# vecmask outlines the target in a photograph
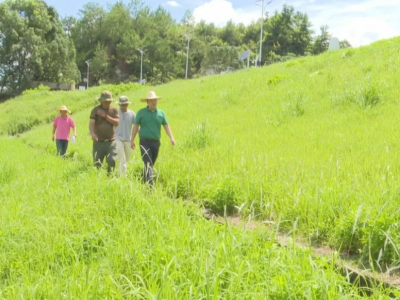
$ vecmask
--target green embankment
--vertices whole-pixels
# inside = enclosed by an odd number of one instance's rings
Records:
[[[45,106],[41,94],[26,96],[0,105],[0,131],[6,133],[25,116],[38,119],[25,128],[40,124],[20,137],[1,137],[0,176],[2,207],[2,253],[3,299],[19,294],[21,299],[46,297],[54,300],[65,294],[68,299],[108,298],[113,299],[265,299],[335,299],[356,298],[355,291],[324,262],[312,260],[309,253],[294,249],[281,249],[273,246],[273,235],[261,228],[253,232],[210,224],[199,216],[195,207],[205,205],[216,212],[237,213],[273,223],[277,230],[284,230],[361,255],[377,269],[397,264],[399,258],[398,249],[400,244],[398,199],[400,183],[399,137],[397,127],[399,100],[400,39],[393,39],[358,49],[345,50],[267,67],[187,81],[179,81],[153,88],[163,97],[159,104],[166,112],[177,141],[176,147],[170,146],[164,133],[157,169],[157,193],[149,195],[139,181],[141,164],[138,150],[129,171],[129,179],[109,178],[91,168],[91,142],[87,132],[90,107],[103,87],[76,94],[75,102],[66,102],[71,97],[57,98],[58,93],[45,93],[54,106],[39,114]],[[51,141],[51,121],[59,104],[67,104],[73,111],[83,110],[73,115],[78,127],[78,140],[69,149],[69,159],[62,161],[55,157],[55,146]],[[127,93],[133,102],[130,108],[137,110],[144,105],[138,101],[148,90],[123,91],[108,86],[116,94]],[[25,110],[22,99],[26,101],[31,109]],[[378,289],[374,295],[384,297]]]

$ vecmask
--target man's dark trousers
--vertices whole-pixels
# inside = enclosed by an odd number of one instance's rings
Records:
[[[99,169],[102,165],[105,157],[108,165],[107,172],[110,173],[115,169],[116,160],[117,156],[117,151],[116,142],[114,141],[96,141],[98,142],[93,142],[93,154],[94,166],[98,167]]]
[[[143,176],[143,180],[149,183],[152,187],[154,184],[154,180],[153,167],[155,163],[158,156],[159,150],[161,144],[159,140],[154,140],[140,138],[140,148],[143,162],[144,162]]]

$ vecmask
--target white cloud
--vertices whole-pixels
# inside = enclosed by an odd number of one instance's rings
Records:
[[[354,46],[367,45],[377,40],[389,38],[400,35],[400,22],[398,17],[400,13],[400,6],[396,0],[373,0],[363,1],[359,0],[341,1],[329,1],[322,4],[311,3],[306,0],[301,0],[296,3],[295,9],[306,12],[309,16],[315,30],[318,34],[320,25],[328,25],[329,30],[332,34],[340,39],[346,39]]]
[[[213,23],[217,26],[223,26],[228,22],[226,21],[232,20],[236,23],[240,23],[249,24],[253,21],[255,21],[260,18],[261,14],[257,9],[245,9],[239,8],[235,9],[230,1],[223,0],[212,0],[194,9],[193,14],[196,22],[203,20],[209,23]]]
[[[400,35],[400,9],[399,0],[329,0],[324,1],[312,0],[274,0],[267,8],[271,16],[275,10],[281,11],[283,3],[294,6],[295,10],[307,13],[312,24],[316,34],[319,34],[321,25],[328,25],[329,30],[332,34],[340,39],[346,39],[354,46],[366,45],[375,41]],[[247,25],[252,21],[257,21],[261,15],[261,11],[260,7],[255,5],[255,1],[219,0],[207,0],[209,1],[195,8],[193,12],[196,22],[203,20],[209,23],[213,23],[217,26],[224,26],[228,20],[232,20],[236,23],[243,23]],[[234,7],[232,3],[242,3],[247,2],[240,7]]]
[[[167,1],[167,4],[172,7],[180,7],[181,6],[178,2],[174,1]]]

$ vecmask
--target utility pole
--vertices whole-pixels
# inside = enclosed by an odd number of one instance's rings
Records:
[[[260,6],[261,6],[262,10],[261,21],[260,40],[260,44],[259,61],[259,65],[261,68],[262,64],[262,48],[263,32],[263,28],[264,12],[264,8],[269,4],[273,2],[273,0],[271,0],[266,4],[264,6],[264,0],[259,0],[255,3]]]
[[[145,53],[144,47],[139,48],[137,49],[141,54],[141,61],[140,76],[140,83],[142,86],[143,82],[143,78],[142,74],[143,76],[142,70],[143,72],[143,57],[144,51]]]
[[[84,62],[87,64],[87,90],[89,87],[89,70],[90,66],[89,68],[90,64],[90,60],[88,60]]]
[[[187,55],[186,62],[186,72],[185,79],[189,78],[188,77],[188,71],[189,55],[190,40],[191,30],[189,33],[188,31],[185,35],[187,39],[187,50],[186,57]]]

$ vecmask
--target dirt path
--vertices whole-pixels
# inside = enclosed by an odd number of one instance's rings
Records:
[[[339,258],[337,258],[337,251],[327,246],[314,247],[305,240],[299,239],[299,238],[294,241],[290,236],[280,234],[276,236],[276,243],[282,247],[286,247],[293,245],[296,247],[309,249],[318,257],[327,257],[331,262],[333,257],[335,257],[334,263],[338,270],[354,284],[356,284],[361,288],[366,288],[379,286],[383,286],[400,291],[400,276],[393,276],[393,271],[398,271],[400,267],[395,269],[391,269],[384,273],[373,272],[356,266],[346,257],[350,257],[345,254],[339,254]],[[233,226],[242,227],[248,230],[252,230],[264,226],[268,226],[268,224],[257,221],[248,221],[236,216],[223,217],[214,215],[208,212],[204,212],[204,217],[209,220],[220,224],[224,224],[227,222]]]

